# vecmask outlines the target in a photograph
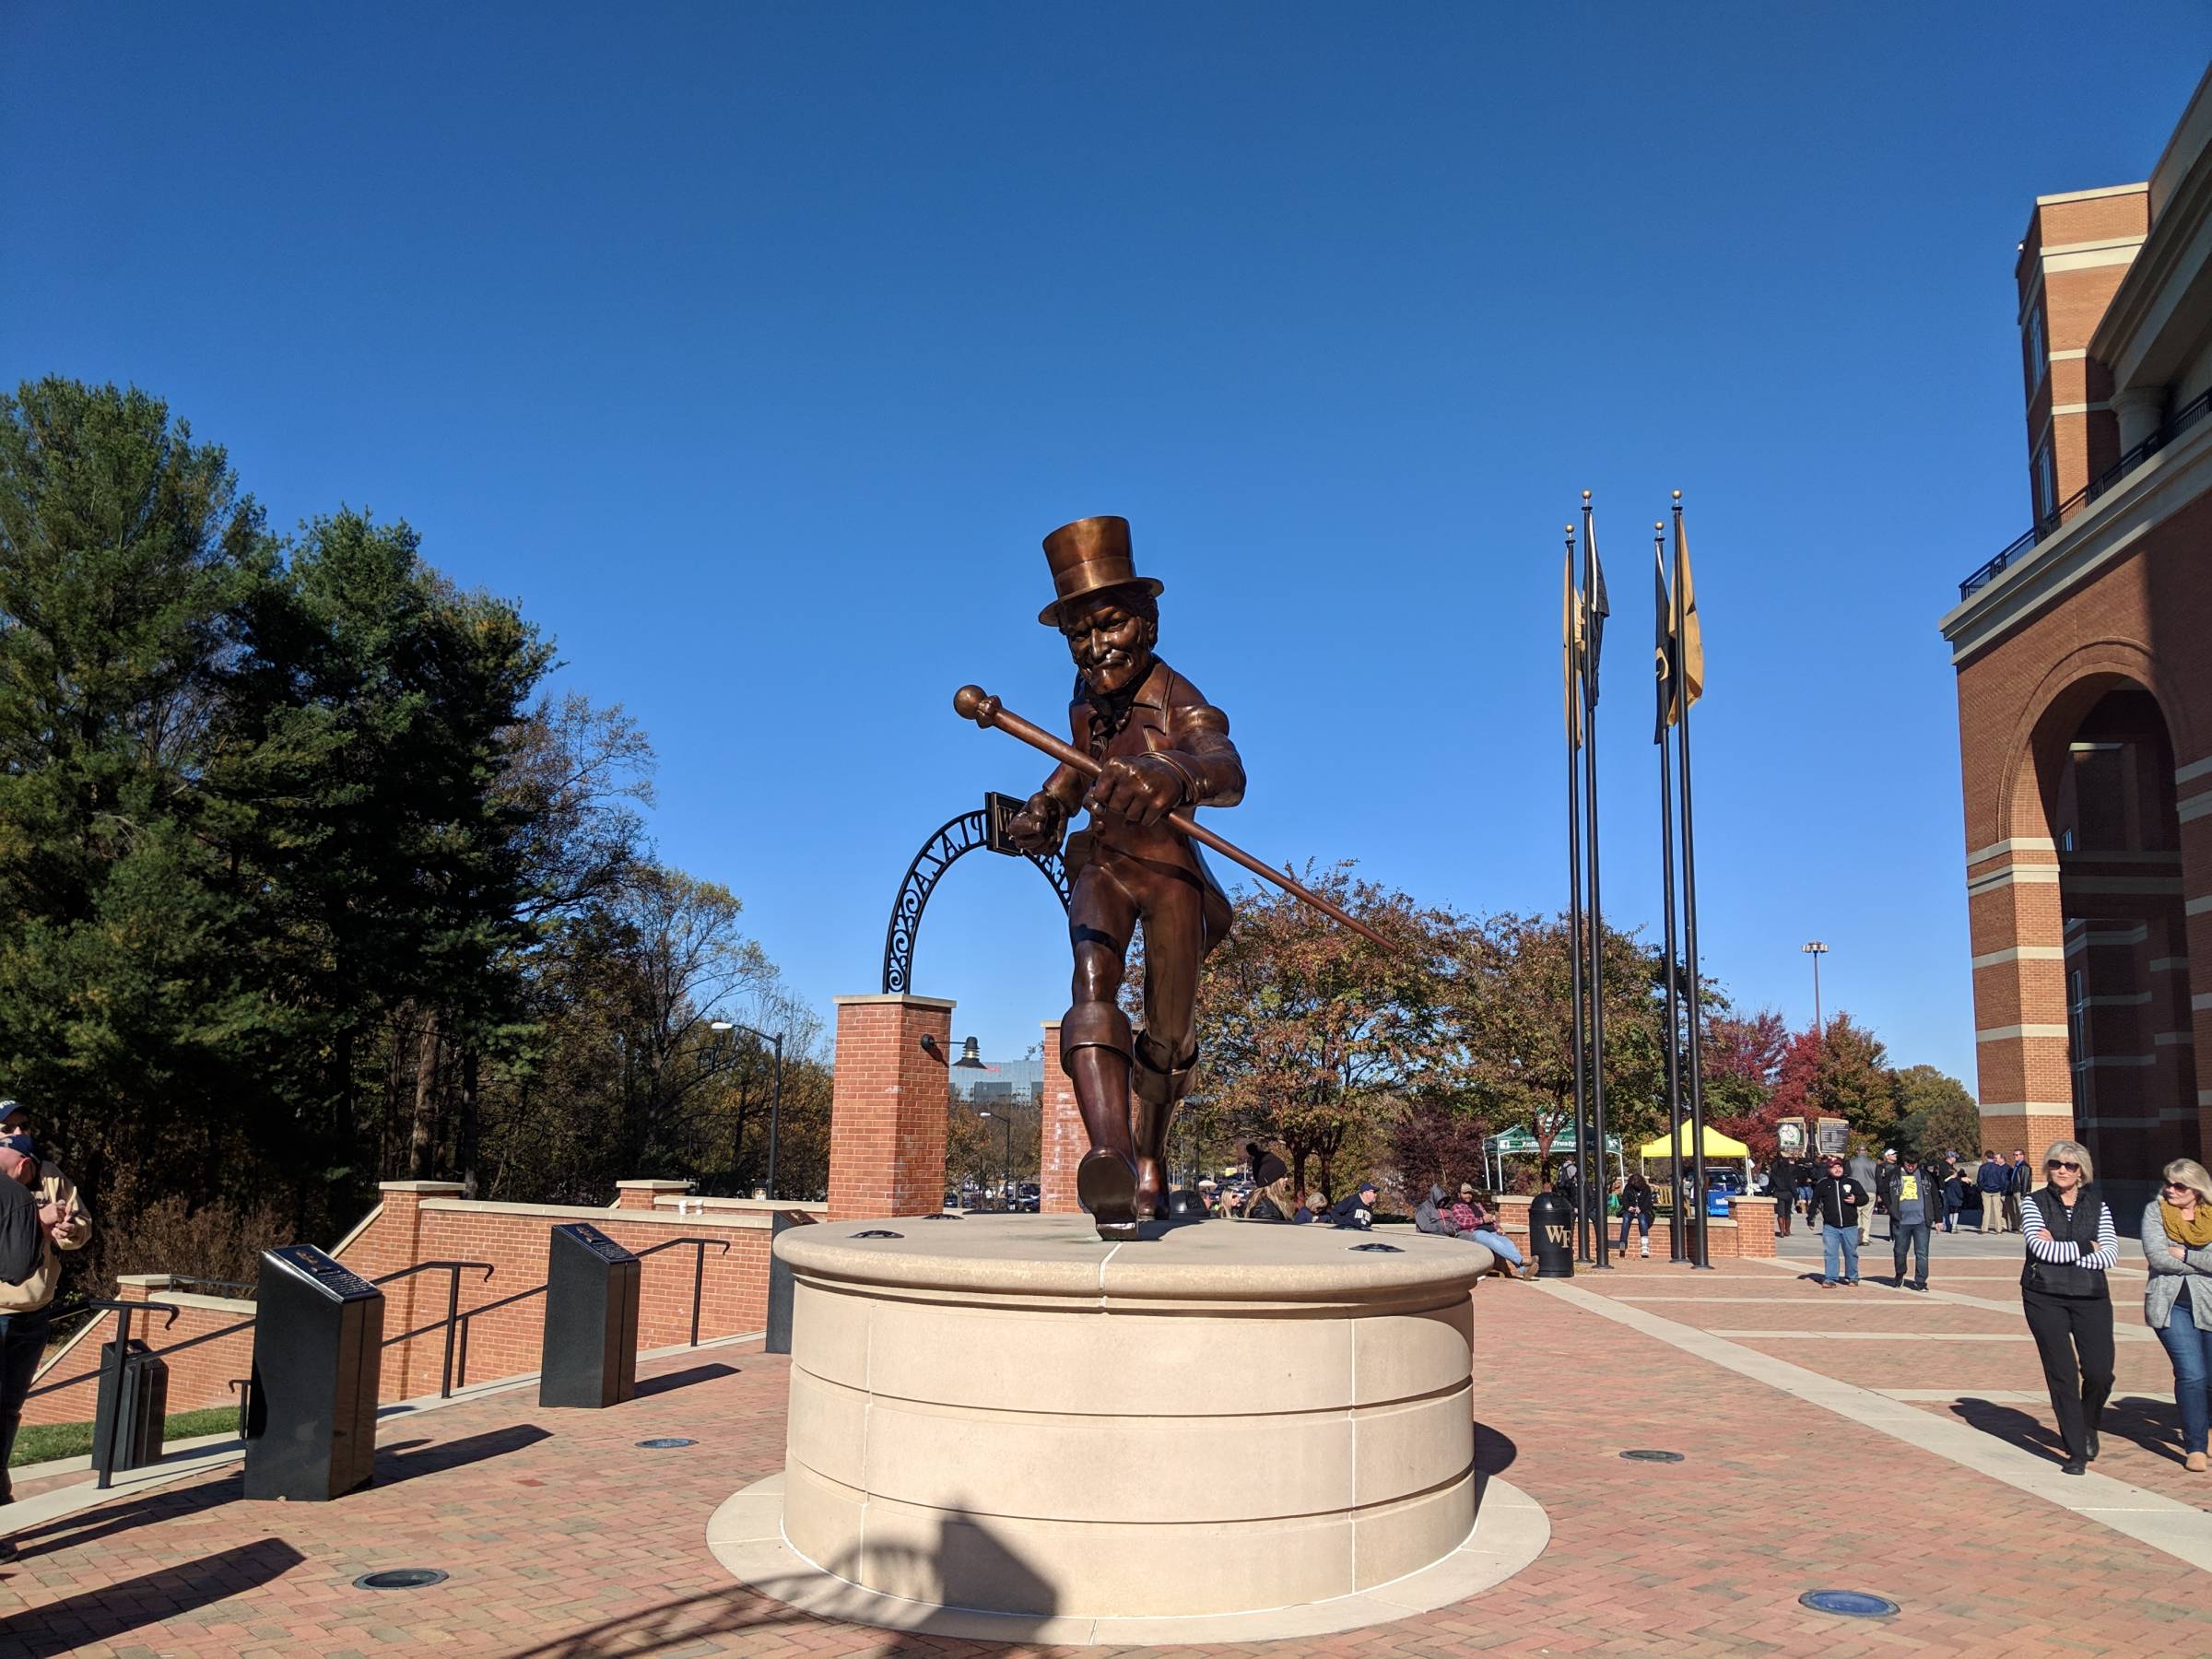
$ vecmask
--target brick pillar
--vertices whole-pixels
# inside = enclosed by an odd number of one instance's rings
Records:
[[[895,994],[837,997],[828,1217],[832,1220],[933,1213],[942,1207],[951,1084],[947,1065],[924,1053],[920,1039],[930,1035],[948,1062],[953,1001]]]
[[[172,1276],[166,1274],[118,1275],[115,1300],[144,1302],[155,1299],[159,1293],[171,1288]]]
[[[1076,1182],[1077,1166],[1088,1148],[1088,1134],[1077,1107],[1072,1082],[1061,1066],[1060,1021],[1043,1022],[1041,1102],[1041,1213],[1080,1213]]]
[[[673,1196],[688,1194],[697,1183],[685,1180],[659,1179],[631,1179],[616,1182],[618,1191],[615,1209],[651,1211],[655,1209],[659,1197],[665,1194]]]
[[[1984,1147],[2024,1147],[2034,1159],[2052,1139],[2073,1136],[2074,1124],[2068,1041],[2065,941],[2054,844],[2047,838],[2016,838],[1970,853],[1968,888],[1972,959],[1980,1106]]]

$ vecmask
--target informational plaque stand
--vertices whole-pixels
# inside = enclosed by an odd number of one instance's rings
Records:
[[[539,1403],[551,1407],[601,1408],[627,1401],[635,1395],[641,1263],[628,1249],[588,1223],[568,1223],[551,1228]]]

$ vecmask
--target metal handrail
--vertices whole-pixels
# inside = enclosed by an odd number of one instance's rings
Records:
[[[703,1248],[710,1244],[719,1245],[723,1254],[727,1255],[730,1247],[729,1241],[693,1236],[669,1240],[633,1253],[640,1259],[669,1248],[688,1244],[699,1247],[695,1253],[694,1298],[690,1327],[690,1346],[697,1347],[700,1339],[700,1313],[703,1292]]]
[[[124,1398],[122,1383],[124,1369],[128,1358],[129,1331],[133,1314],[139,1312],[163,1312],[169,1315],[162,1328],[171,1327],[183,1310],[172,1304],[151,1301],[127,1301],[116,1300],[98,1300],[88,1304],[94,1310],[114,1310],[118,1315],[112,1347],[116,1384],[111,1406],[109,1425],[95,1459],[96,1489],[106,1490],[111,1487],[114,1463],[116,1439],[121,1430]],[[92,1375],[104,1376],[110,1368],[104,1363]]]
[[[2153,433],[2122,454],[2118,461],[2060,503],[1959,584],[1962,601],[1990,583],[2010,564],[2056,530],[2080,508],[2100,497],[2128,474],[2212,411],[2212,387],[2183,406]]]
[[[547,1284],[541,1284],[512,1294],[490,1303],[479,1305],[461,1312],[456,1380],[458,1385],[465,1388],[470,1329],[469,1322],[477,1316],[490,1312],[547,1291]]]
[[[485,1283],[497,1272],[491,1264],[474,1261],[443,1260],[420,1263],[369,1281],[378,1287],[429,1271],[441,1270],[449,1272],[448,1306],[445,1318],[386,1339],[380,1345],[383,1349],[442,1327],[447,1332],[441,1363],[441,1399],[450,1399],[453,1388],[456,1332],[460,1321],[458,1293],[461,1271],[483,1269]]]

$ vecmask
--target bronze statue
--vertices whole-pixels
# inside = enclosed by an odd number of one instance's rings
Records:
[[[1157,655],[1159,582],[1135,573],[1127,520],[1110,516],[1081,519],[1053,532],[1042,543],[1057,592],[1038,620],[1061,629],[1078,672],[1069,715],[1075,747],[1101,764],[1095,781],[1063,762],[1009,824],[1010,838],[1026,850],[1046,853],[1059,847],[1071,814],[1087,809],[1089,827],[1067,838],[1074,1002],[1061,1022],[1061,1052],[1092,1147],[1077,1168],[1077,1196],[1105,1238],[1134,1238],[1139,1220],[1167,1214],[1166,1144],[1172,1112],[1187,1089],[1196,1053],[1193,1024],[1199,963],[1229,933],[1232,907],[1190,838],[1161,821],[1176,808],[1236,806],[1244,793],[1244,772],[1224,714]],[[1135,1032],[1118,1003],[1128,947],[1140,920],[1146,938],[1143,1030]]]
[[[1212,847],[1387,948],[1392,943],[1336,906],[1194,822],[1195,807],[1236,806],[1246,782],[1226,715],[1156,654],[1159,582],[1135,573],[1127,520],[1106,515],[1078,520],[1053,532],[1042,543],[1057,592],[1038,620],[1063,632],[1078,672],[1069,712],[1073,746],[1055,740],[971,685],[955,695],[957,712],[1051,754],[1061,763],[1008,824],[1010,840],[1028,852],[1055,851],[1075,811],[1088,811],[1088,827],[1066,838],[1074,1003],[1061,1022],[1061,1052],[1092,1147],[1077,1167],[1077,1196],[1105,1239],[1134,1239],[1141,1220],[1167,1216],[1166,1146],[1172,1113],[1188,1088],[1196,1056],[1194,1018],[1199,964],[1229,935],[1233,911],[1193,840]],[[1135,1031],[1118,1004],[1129,946],[1141,921],[1146,943],[1143,1030]]]

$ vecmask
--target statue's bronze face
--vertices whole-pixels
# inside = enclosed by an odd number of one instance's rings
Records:
[[[1157,621],[1117,602],[1110,592],[1073,603],[1060,623],[1075,663],[1090,689],[1112,696],[1141,682],[1151,667],[1158,631]]]

